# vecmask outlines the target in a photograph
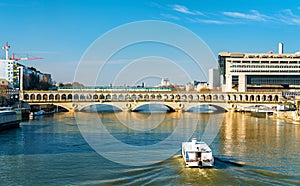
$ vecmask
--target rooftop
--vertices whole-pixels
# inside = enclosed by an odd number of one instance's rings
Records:
[[[245,53],[227,52],[222,52],[218,54],[220,55],[219,56],[227,57],[238,58],[300,58],[300,52],[298,52],[293,54],[289,54],[283,53],[285,54],[271,53]]]

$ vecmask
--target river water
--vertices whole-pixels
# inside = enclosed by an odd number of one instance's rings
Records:
[[[70,113],[60,113],[50,117],[42,117],[22,123],[19,129],[0,132],[0,185],[144,185],[252,185],[300,185],[300,124],[270,119],[253,117],[244,113],[226,113],[210,145],[216,158],[215,167],[207,169],[193,168],[185,168],[184,163],[180,155],[180,139],[192,137],[203,138],[209,119],[213,124],[218,114],[180,113],[155,114],[119,112],[121,113],[84,113],[80,115],[81,120],[75,119]],[[106,131],[123,144],[139,147],[139,156],[137,161],[132,157],[124,158],[118,162],[106,156],[117,156],[125,153],[122,144],[114,154],[106,154],[89,145],[82,134],[82,129],[76,124],[86,122],[95,117],[99,118]],[[182,129],[177,131],[179,135],[178,140],[172,139],[174,143],[169,143],[169,150],[166,144],[162,144],[156,151],[161,151],[161,161],[154,160],[153,164],[149,163],[152,155],[147,149],[168,139],[174,132],[179,125]],[[134,123],[132,117],[139,123],[131,126],[125,126],[130,122]],[[102,148],[108,150],[111,144],[106,143]],[[166,158],[163,153],[169,153],[173,154]],[[97,121],[91,120],[91,124],[98,125]],[[154,124],[159,120],[159,125],[151,125],[151,120]],[[104,138],[97,139],[103,143]],[[146,163],[142,165],[143,156]],[[145,149],[145,155],[141,149]],[[157,153],[152,154],[157,157]]]

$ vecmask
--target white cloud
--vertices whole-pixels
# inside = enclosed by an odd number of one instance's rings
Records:
[[[208,19],[198,19],[200,18],[191,19],[193,18],[189,18],[187,19],[191,22],[197,23],[212,24],[220,25],[231,24],[237,24],[233,22],[224,21],[222,20]]]
[[[159,14],[162,16],[168,19],[179,20],[180,20],[180,18],[176,16],[169,14]]]
[[[291,11],[293,10],[288,9],[284,9],[286,10],[283,10],[279,16],[278,20],[281,22],[286,23],[284,24],[295,25],[300,25],[300,16],[296,15]]]
[[[190,10],[186,7],[181,5],[175,4],[176,5],[172,5],[172,9],[175,11],[186,14],[195,15],[203,15],[203,13],[199,11],[192,11]]]
[[[250,13],[233,12],[223,12],[224,15],[230,17],[234,18],[245,19],[257,21],[266,21],[271,18],[270,17],[263,14],[261,14],[256,10],[251,10]]]

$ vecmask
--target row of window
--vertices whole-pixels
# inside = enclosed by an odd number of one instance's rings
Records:
[[[283,72],[286,73],[300,73],[300,70],[261,70],[245,69],[235,69],[230,71],[231,72],[262,72],[277,73]]]
[[[231,65],[231,68],[300,68],[300,66],[296,65],[290,66],[292,65],[279,65],[281,66],[277,65]]]
[[[246,96],[238,95],[231,95],[233,96],[227,95],[228,96],[222,95],[201,95],[194,97],[191,95],[163,95],[165,96],[160,95],[154,96],[156,95],[150,95],[152,96],[146,95],[102,95],[104,94],[98,95],[79,95],[77,94],[73,95],[71,94],[67,95],[65,94],[61,95],[57,95],[49,94],[51,95],[43,94],[45,95],[37,94],[39,95],[30,94],[32,95],[25,94],[24,96],[24,100],[61,100],[70,100],[74,99],[75,100],[96,99],[117,99],[121,100],[136,99],[169,99],[174,99],[187,100],[185,99],[194,100],[207,100],[205,101],[214,100],[232,100],[237,101],[235,100],[244,101],[255,101],[253,100],[260,101],[278,101],[279,96],[277,95],[271,96],[273,95],[261,95],[263,96],[258,95],[254,96],[255,95],[244,95]]]
[[[252,63],[257,64],[262,63],[267,64],[271,63],[272,64],[300,64],[300,61],[251,61],[235,60],[229,60],[226,62],[239,63]]]

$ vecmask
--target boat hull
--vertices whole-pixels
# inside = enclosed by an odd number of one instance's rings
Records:
[[[20,121],[18,120],[14,121],[4,123],[0,123],[0,131],[14,128],[18,128],[20,123]]]

